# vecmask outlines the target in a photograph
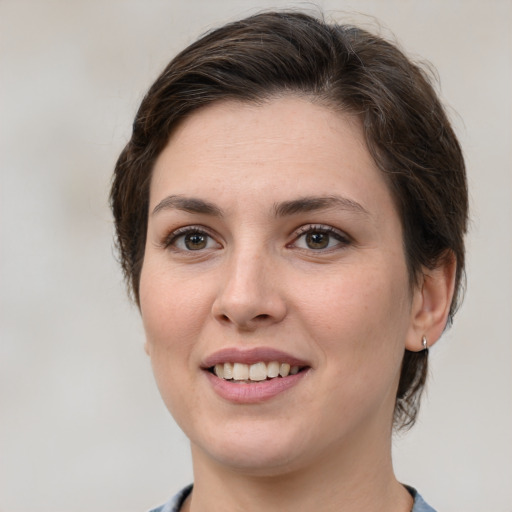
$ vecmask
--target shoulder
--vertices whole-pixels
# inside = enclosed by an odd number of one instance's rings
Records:
[[[170,500],[164,504],[156,508],[150,510],[149,512],[179,512],[183,503],[192,490],[192,484],[183,489],[179,492]]]
[[[427,504],[420,494],[413,487],[405,486],[414,499],[413,508],[411,512],[437,512],[431,506]]]

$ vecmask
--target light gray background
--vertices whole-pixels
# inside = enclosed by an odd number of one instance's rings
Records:
[[[161,404],[142,345],[143,335],[137,311],[126,299],[120,273],[113,258],[112,223],[106,199],[115,158],[129,136],[131,122],[142,94],[173,54],[209,28],[264,8],[291,6],[289,2],[219,0],[101,1],[0,0],[0,124],[1,128],[0,253],[1,334],[0,355],[0,512],[140,512],[163,501],[191,479],[187,442]],[[441,512],[512,511],[512,186],[511,179],[512,3],[506,0],[482,1],[343,0],[317,2],[334,17],[375,27],[375,16],[411,54],[430,60],[441,76],[441,91],[466,154],[471,191],[472,223],[468,246],[468,292],[454,326],[432,351],[432,376],[419,423],[407,436],[395,440],[395,465],[400,479],[417,487]],[[313,4],[294,3],[311,10]]]

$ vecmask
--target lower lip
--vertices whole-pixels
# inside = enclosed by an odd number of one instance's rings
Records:
[[[294,375],[290,375],[286,377],[279,377],[263,381],[255,382],[250,384],[244,383],[238,383],[232,380],[226,380],[218,377],[209,371],[205,372],[207,377],[215,392],[222,398],[231,402],[243,404],[258,403],[268,400],[290,389],[299,383],[310,370],[304,370]]]

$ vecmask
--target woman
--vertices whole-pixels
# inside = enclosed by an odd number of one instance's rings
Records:
[[[195,483],[158,510],[204,511],[261,510],[432,511],[416,491],[397,482],[391,462],[391,430],[413,425],[427,374],[428,348],[437,341],[454,314],[464,266],[464,236],[467,220],[467,190],[462,152],[440,103],[424,74],[391,44],[356,27],[331,25],[303,14],[270,11],[212,31],[178,55],[150,88],[135,118],[132,137],[117,162],[111,196],[122,266],[142,315],[146,336],[146,348],[164,402],[191,442]]]

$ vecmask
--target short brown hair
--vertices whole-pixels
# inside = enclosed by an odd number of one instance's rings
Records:
[[[139,282],[144,255],[149,203],[149,186],[154,163],[168,141],[177,123],[201,107],[216,101],[232,99],[253,102],[288,93],[302,95],[338,110],[353,113],[361,119],[368,148],[380,170],[385,174],[402,222],[405,252],[411,284],[416,284],[423,268],[435,268],[448,257],[454,257],[457,263],[455,291],[450,310],[449,323],[457,308],[465,262],[464,235],[467,227],[468,201],[465,167],[461,149],[447,117],[426,73],[403,54],[394,44],[354,26],[333,24],[299,12],[266,12],[224,26],[207,34],[176,56],[157,79],[144,98],[135,118],[132,136],[117,161],[110,198],[114,216],[121,264],[135,300],[139,304]],[[427,374],[428,352],[412,352],[405,350],[393,419],[399,428],[414,424]]]

